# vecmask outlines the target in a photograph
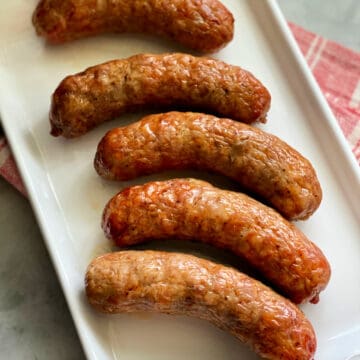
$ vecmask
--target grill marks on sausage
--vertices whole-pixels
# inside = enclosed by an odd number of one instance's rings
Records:
[[[152,34],[171,39],[194,50],[207,53],[216,51],[223,47],[232,40],[234,31],[234,19],[230,11],[219,0],[174,0],[170,1],[166,0],[111,0],[100,1],[96,0],[41,0],[38,5],[33,15],[33,23],[38,35],[45,37],[49,42],[55,44],[104,33],[122,33],[126,32]]]
[[[127,59],[112,61],[89,68],[81,73],[66,77],[59,85],[53,94],[50,112],[51,134],[55,136],[62,135],[69,138],[80,136],[105,121],[113,119],[126,112],[145,107],[169,108],[190,107],[217,114],[247,123],[258,121],[265,121],[265,117],[270,105],[270,95],[266,88],[250,73],[236,66],[230,65],[218,60],[202,57],[196,57],[186,54],[174,53],[172,54],[142,54],[133,56]],[[226,94],[222,89],[227,89]]]
[[[241,341],[247,343],[260,355],[268,359],[311,360],[316,348],[316,339],[312,326],[299,309],[289,301],[275,293],[269,288],[257,281],[231,268],[189,255],[178,253],[167,253],[156,251],[123,251],[117,253],[107,254],[97,258],[89,265],[86,275],[86,293],[90,304],[99,311],[107,313],[117,313],[143,311],[159,312],[192,316],[207,320],[222,329],[229,332]]]
[[[133,245],[153,239],[162,239],[173,238],[183,240],[196,240],[229,250],[253,267],[276,288],[296,303],[307,301],[317,302],[319,293],[327,286],[330,275],[330,267],[322,252],[298,229],[273,210],[243,194],[218,189],[203,181],[188,179],[174,179],[169,181],[153,182],[125,189],[110,200],[104,209],[102,226],[107,236],[119,246]]]
[[[170,112],[170,113],[151,115],[134,124],[109,131],[99,143],[94,162],[95,168],[99,175],[107,179],[116,180],[130,180],[137,177],[172,169],[194,169],[210,171],[222,174],[236,181],[246,190],[260,197],[289,219],[306,219],[318,208],[322,198],[322,192],[315,171],[310,162],[295,150],[275,136],[250,126],[227,119],[222,119],[199,113],[188,113]]]

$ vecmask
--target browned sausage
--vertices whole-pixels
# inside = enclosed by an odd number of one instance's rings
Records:
[[[328,283],[330,276],[330,267],[324,255],[316,245],[306,238],[303,233],[272,209],[243,194],[218,189],[206,182],[192,179],[176,179],[167,181],[151,182],[144,185],[127,188],[112,198],[104,208],[102,226],[107,236],[121,246],[133,245],[152,239],[166,239],[171,238],[196,240],[230,250],[253,267],[273,285],[294,302],[299,303],[306,301],[317,302],[319,293]]]
[[[242,69],[211,58],[203,58],[177,53],[175,54],[142,54],[121,60],[116,60],[92,67],[81,73],[65,78],[54,92],[50,112],[51,134],[55,136],[75,137],[85,133],[104,121],[113,119],[127,111],[136,110],[144,106],[161,107],[186,107],[198,108],[248,123],[263,120],[270,105],[270,96],[267,90],[253,75]]]
[[[213,52],[223,47],[232,40],[234,29],[234,20],[230,11],[218,0],[136,0],[41,0],[33,14],[33,23],[39,36],[44,36],[50,43],[61,43],[75,39],[107,32],[120,33],[126,32],[152,34],[158,35],[172,39],[188,47],[201,52]]]
[[[315,171],[309,161],[288,145],[275,136],[250,126],[227,119],[220,119],[206,114],[170,112],[165,114],[151,115],[138,122],[126,127],[113,129],[106,134],[99,144],[94,162],[97,172],[104,178],[115,180],[128,180],[140,176],[168,169],[182,169],[191,168],[209,170],[223,174],[239,182],[243,188],[259,195],[286,217],[291,220],[308,218],[318,207],[322,198],[322,192]]]
[[[310,323],[296,306],[261,283],[231,268],[189,255],[154,251],[124,251],[100,256],[89,265],[86,275],[86,292],[88,300],[98,311],[109,313],[124,313],[144,311],[186,315],[207,320],[222,329],[229,332],[241,341],[247,343],[261,356],[266,359],[301,360],[312,360],[316,349],[316,339],[314,331]]]

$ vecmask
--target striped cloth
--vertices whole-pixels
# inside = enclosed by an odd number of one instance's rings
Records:
[[[289,23],[290,28],[307,62],[322,90],[359,164],[360,164],[360,54],[308,31],[294,24]],[[0,174],[17,189],[26,196],[26,191],[5,138],[0,136]]]
[[[289,23],[290,27],[297,42],[309,66],[332,110],[359,164],[360,164],[360,54],[308,31],[296,25]]]
[[[19,173],[7,142],[5,137],[0,137],[0,174],[11,184],[18,190],[23,194],[26,195],[26,190],[24,186]]]

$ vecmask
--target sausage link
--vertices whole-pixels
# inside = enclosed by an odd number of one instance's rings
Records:
[[[248,123],[256,121],[263,121],[270,105],[270,96],[267,90],[253,75],[239,67],[227,64],[221,61],[209,58],[202,58],[184,54],[176,53],[174,54],[144,54],[136,55],[126,59],[112,61],[89,68],[81,73],[65,78],[56,89],[52,97],[52,103],[50,112],[51,134],[55,136],[62,135],[69,138],[79,136],[105,121],[110,120],[128,111],[137,110],[144,106],[167,108],[172,107],[191,107],[205,110]]]
[[[316,303],[320,291],[326,287],[330,277],[330,267],[324,255],[316,245],[306,238],[303,233],[272,209],[243,194],[218,189],[206,182],[192,179],[175,179],[167,181],[151,182],[144,185],[127,188],[112,198],[105,207],[103,214],[102,227],[108,238],[113,239],[119,247],[137,244],[152,239],[164,239],[173,238],[187,240],[196,240],[230,250],[242,260],[246,261],[271,283],[277,289],[297,304],[309,300]]]
[[[311,324],[296,306],[261,283],[231,268],[189,255],[178,253],[168,253],[156,251],[124,251],[100,256],[89,265],[86,275],[86,292],[89,303],[99,311],[106,313],[124,313],[144,311],[183,315],[201,318],[230,333],[243,342],[248,344],[261,356],[266,359],[301,360],[312,360],[316,349],[316,337]]]
[[[192,168],[211,171],[223,174],[239,182],[243,188],[259,195],[287,218],[292,220],[308,218],[318,207],[322,198],[322,192],[315,171],[309,161],[288,145],[275,136],[250,126],[227,119],[220,119],[213,116],[197,113],[184,113],[173,112],[165,114],[151,115],[131,125],[109,131],[99,143],[94,162],[96,171],[104,178],[115,180],[129,180],[139,176],[153,173],[168,169],[183,169]]]
[[[103,33],[122,33],[126,32],[152,34],[157,35],[171,39],[185,46],[201,52],[213,52],[223,47],[232,40],[234,31],[234,19],[230,11],[219,0],[145,0],[57,0],[41,0],[38,5],[33,15],[33,23],[38,35],[45,37],[51,43],[61,43],[79,38],[91,36]]]

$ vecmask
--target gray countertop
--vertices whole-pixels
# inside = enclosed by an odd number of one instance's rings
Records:
[[[310,31],[317,33],[329,39],[337,42],[356,51],[360,51],[360,0],[277,0],[287,20],[295,23]]]
[[[0,359],[84,359],[84,355],[61,289],[30,205],[26,198],[21,195],[0,177],[0,247],[1,251],[0,278]],[[360,0],[278,0],[279,4],[288,20],[360,52]]]

